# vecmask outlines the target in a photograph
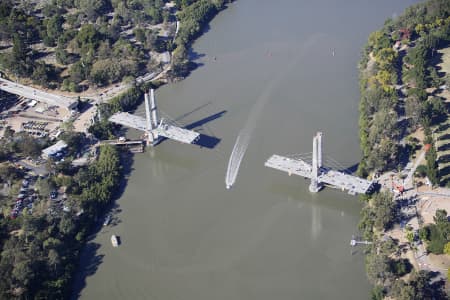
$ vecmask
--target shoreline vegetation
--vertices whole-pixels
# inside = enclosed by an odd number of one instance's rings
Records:
[[[403,14],[394,19],[388,19],[381,29],[370,34],[359,64],[361,97],[359,109],[360,144],[363,154],[358,170],[360,176],[378,180],[390,172],[401,173],[420,151],[425,152],[425,165],[418,166],[413,175],[413,186],[410,195],[416,190],[419,182],[427,181],[433,186],[443,186],[450,187],[450,182],[443,169],[438,168],[438,152],[442,149],[436,146],[436,135],[448,123],[450,100],[444,92],[450,88],[450,76],[438,67],[439,57],[438,50],[450,47],[450,2],[445,0],[428,0],[407,8]],[[448,299],[443,288],[444,282],[433,278],[436,274],[423,270],[414,270],[410,260],[406,259],[402,254],[409,250],[416,254],[418,243],[427,244],[427,251],[435,254],[450,253],[445,250],[448,245],[450,251],[450,227],[445,210],[437,210],[434,219],[434,223],[421,228],[418,233],[406,226],[408,243],[400,245],[398,240],[386,233],[404,220],[399,200],[405,200],[404,186],[399,189],[387,180],[383,185],[381,191],[361,198],[364,203],[359,228],[364,239],[373,242],[366,249],[366,268],[368,279],[374,286],[371,295],[371,299]],[[406,197],[406,201],[416,200]]]
[[[12,162],[22,158],[38,159],[42,149],[49,145],[49,139],[35,139],[26,134],[19,136],[13,132],[7,132],[0,149],[0,181],[9,187],[0,197],[0,298],[35,299],[61,299],[70,298],[80,255],[90,233],[96,230],[104,213],[116,199],[122,182],[126,182],[126,172],[121,165],[129,157],[121,155],[115,147],[108,145],[99,146],[93,156],[97,158],[87,166],[75,167],[70,163],[81,153],[83,146],[92,142],[85,134],[73,132],[73,125],[68,122],[61,137],[68,145],[68,153],[64,161],[55,162],[49,159],[45,165],[50,175],[29,177],[27,170]],[[144,31],[145,22],[169,21],[171,15],[163,7],[176,7],[180,26],[174,41],[164,39],[163,49],[173,51],[168,76],[172,78],[184,78],[194,66],[188,59],[188,49],[210,21],[232,1],[222,0],[179,0],[171,2],[159,0],[147,1],[150,6],[139,0],[120,6],[122,2],[105,0],[101,1],[64,0],[51,2],[39,10],[47,19],[32,14],[36,8],[16,6],[10,1],[1,1],[0,6],[0,40],[8,42],[0,44],[0,65],[15,76],[29,77],[37,84],[76,91],[84,84],[108,84],[122,80],[131,75],[136,76],[141,73],[112,72],[119,77],[112,78],[96,69],[101,60],[110,60],[117,56],[118,62],[107,64],[108,68],[120,66],[127,70],[134,62],[139,70],[139,59],[145,59],[139,48],[148,42],[148,46],[156,47],[161,39],[155,37],[151,30]],[[134,110],[139,105],[146,88],[159,86],[161,82],[135,84],[121,94],[98,106],[102,119],[89,128],[89,133],[100,139],[113,138],[118,128],[106,120],[113,112]],[[28,46],[40,39],[50,47],[56,47],[56,58],[62,65],[65,58],[71,65],[65,72],[46,63],[36,60],[36,53]],[[11,204],[21,185],[26,180],[31,180],[37,199],[30,208],[25,208],[13,219]],[[122,38],[112,41],[115,26],[125,26],[135,19],[141,20],[140,27],[144,32],[136,30],[132,33],[141,44],[135,47]],[[112,8],[120,10],[120,18],[111,23],[104,19],[105,11]],[[111,53],[100,59],[99,52],[110,49]],[[75,52],[67,52],[70,43],[79,49]],[[68,30],[67,24],[79,27],[80,31]],[[57,195],[56,191],[67,197],[61,202]],[[76,19],[73,15],[77,8],[81,10]]]
[[[206,24],[234,0],[155,0],[145,1],[141,0],[121,2],[117,0],[69,0],[41,2],[29,5],[13,0],[4,0],[0,5],[0,67],[4,77],[40,88],[50,89],[54,93],[95,100],[106,100],[119,94],[137,81],[163,80],[164,82],[182,79],[198,66],[188,58],[188,50],[197,37],[201,35]]]

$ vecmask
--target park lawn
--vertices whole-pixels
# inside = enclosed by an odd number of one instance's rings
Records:
[[[444,49],[438,50],[438,53],[442,54],[442,62],[437,66],[441,67],[441,72],[444,72],[448,74],[450,73],[450,47]]]

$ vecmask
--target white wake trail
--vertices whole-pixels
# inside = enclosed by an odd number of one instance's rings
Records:
[[[240,166],[249,143],[249,136],[245,135],[246,134],[240,133],[237,138],[230,157],[229,159],[227,171],[225,181],[227,188],[230,188],[235,183]]]
[[[299,50],[297,56],[283,73],[278,73],[269,83],[263,91],[252,108],[248,119],[238,136],[229,159],[227,171],[225,179],[226,187],[228,189],[234,185],[238,174],[240,165],[242,161],[249,144],[251,135],[256,125],[258,117],[262,112],[264,107],[268,102],[274,88],[280,84],[284,77],[288,74],[295,68],[301,57],[303,57],[310,48],[316,43],[318,39],[322,38],[324,34],[317,34],[308,38]]]

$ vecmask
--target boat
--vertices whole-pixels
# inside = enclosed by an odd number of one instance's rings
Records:
[[[111,238],[111,242],[113,246],[114,247],[118,247],[119,245],[118,237],[116,235],[112,235]]]
[[[111,216],[109,213],[105,218],[103,223],[103,227],[104,226],[110,225],[109,224],[111,220]]]

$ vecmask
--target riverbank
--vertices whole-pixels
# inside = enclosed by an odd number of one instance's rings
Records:
[[[40,204],[33,208],[32,203],[26,202],[27,207],[23,210],[24,200],[17,200],[12,211],[9,196],[6,202],[2,200],[0,227],[0,234],[2,249],[0,274],[3,279],[0,285],[0,295],[5,298],[17,297],[28,298],[68,298],[71,293],[72,279],[75,273],[80,252],[98,229],[105,211],[114,207],[113,201],[119,197],[126,185],[126,179],[132,167],[133,161],[129,156],[121,157],[113,146],[100,146],[97,159],[87,166],[75,167],[71,165],[73,157],[83,151],[86,142],[84,133],[88,131],[99,137],[111,137],[115,130],[106,121],[108,113],[120,110],[127,111],[135,109],[142,99],[142,92],[156,85],[142,81],[161,78],[161,74],[144,78],[136,85],[131,85],[130,89],[112,98],[107,103],[99,103],[103,118],[87,131],[86,126],[94,114],[89,110],[89,116],[75,122],[78,133],[66,128],[60,138],[68,140],[70,154],[64,160],[56,162],[49,159],[46,166],[51,175],[38,180]],[[32,158],[39,156],[41,148],[48,143],[46,138],[42,145],[31,144]],[[216,15],[210,13],[206,19],[200,20],[199,31]],[[198,35],[182,42],[190,44]],[[199,0],[199,3],[210,5],[210,1]],[[6,153],[12,155],[6,158],[12,160],[17,153]],[[217,2],[221,9],[225,8],[224,2]],[[190,15],[186,13],[184,20],[189,21]],[[98,265],[101,261],[101,257],[94,262]],[[112,225],[120,221],[113,218]],[[75,293],[80,292],[77,286]],[[8,146],[4,139],[3,145]],[[88,252],[93,249],[83,249]],[[128,166],[123,170],[122,165]],[[110,96],[117,95],[110,92]],[[25,184],[22,188],[26,192]],[[91,272],[95,268],[92,264]],[[16,148],[19,143],[14,143]]]
[[[427,257],[428,251],[441,254],[445,243],[450,241],[446,238],[442,240],[429,234],[430,230],[436,230],[436,225],[446,229],[449,225],[447,218],[438,217],[447,213],[449,201],[447,189],[435,190],[433,186],[446,185],[443,168],[439,168],[439,150],[437,133],[448,117],[445,98],[437,90],[445,90],[444,80],[445,74],[439,74],[433,54],[435,50],[446,46],[450,40],[450,6],[442,1],[442,9],[438,11],[430,10],[433,1],[426,1],[410,8],[397,18],[386,22],[383,28],[370,34],[359,65],[361,97],[360,106],[360,141],[364,156],[358,170],[361,175],[368,176],[379,181],[381,192],[367,198],[360,226],[365,238],[371,240],[375,246],[368,247],[366,266],[368,277],[374,286],[373,295],[375,300],[387,296],[402,300],[406,293],[415,299],[444,296],[443,286],[447,278],[446,265],[432,266]],[[428,198],[434,191],[443,201],[433,201]],[[427,282],[420,287],[417,282]],[[437,271],[438,276],[434,275],[431,271]],[[420,10],[428,11],[421,15]]]

